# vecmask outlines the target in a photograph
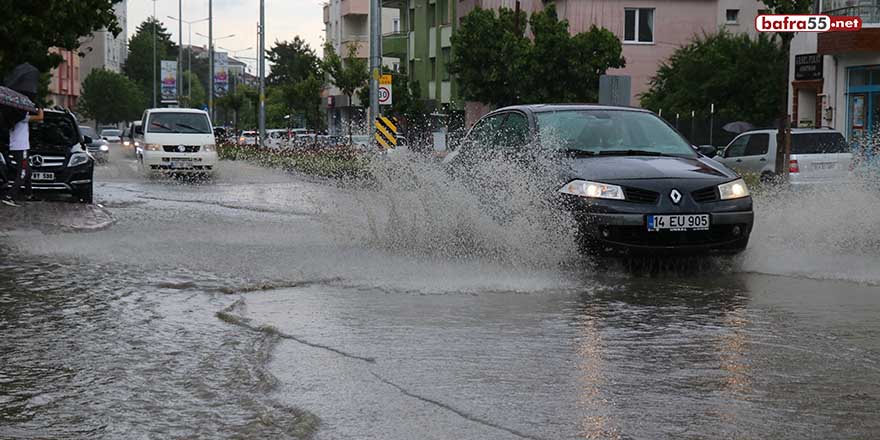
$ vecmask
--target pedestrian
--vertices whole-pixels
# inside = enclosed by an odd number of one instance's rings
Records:
[[[16,121],[9,133],[9,149],[14,166],[12,168],[14,173],[12,189],[2,203],[14,206],[16,202],[22,201],[21,192],[23,185],[25,188],[25,197],[30,198],[32,192],[30,174],[30,168],[28,162],[28,152],[30,148],[30,131],[29,122],[33,121],[35,122],[43,120],[43,114],[42,109],[38,109],[37,114],[24,113],[20,120]]]

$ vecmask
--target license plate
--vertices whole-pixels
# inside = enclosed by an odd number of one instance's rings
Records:
[[[827,163],[813,163],[813,168],[817,170],[827,170],[834,169],[835,167],[835,163],[831,162]]]
[[[194,166],[192,164],[188,162],[172,161],[169,166],[173,169],[190,169]]]
[[[688,214],[686,215],[651,215],[647,216],[647,227],[649,231],[658,231],[663,230],[678,231],[709,230],[709,214]]]
[[[30,175],[32,180],[47,181],[53,181],[54,179],[54,173],[48,172],[34,172]]]

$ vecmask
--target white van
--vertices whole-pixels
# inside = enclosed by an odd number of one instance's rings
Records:
[[[163,172],[176,172],[213,173],[218,161],[215,138],[212,125],[207,112],[196,109],[166,108],[145,110],[138,136],[142,140],[137,148],[137,157],[146,173]]]
[[[790,172],[790,183],[793,188],[814,186],[847,181],[851,176],[853,154],[844,137],[840,132],[828,129],[792,129],[792,146],[789,166]],[[714,159],[742,173],[752,173],[760,175],[763,180],[772,178],[775,172],[777,147],[777,129],[763,129],[742,133],[732,140]]]

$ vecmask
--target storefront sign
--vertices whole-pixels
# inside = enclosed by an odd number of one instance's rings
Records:
[[[795,80],[817,80],[823,78],[823,74],[822,55],[816,54],[807,54],[803,55],[795,55]]]

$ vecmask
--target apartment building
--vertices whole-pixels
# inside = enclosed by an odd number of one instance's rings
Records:
[[[62,57],[62,61],[60,65],[51,71],[51,79],[48,86],[49,92],[49,99],[52,106],[60,106],[71,109],[75,108],[79,98],[81,81],[80,76],[80,59],[78,55],[75,51],[70,51],[53,48],[48,52],[57,54]]]
[[[85,79],[93,69],[104,69],[116,72],[121,72],[127,56],[127,0],[124,0],[114,6],[117,20],[122,31],[119,35],[115,36],[110,32],[103,30],[95,32],[89,36],[82,39],[79,50],[83,54],[80,63],[81,79]]]
[[[861,138],[876,139],[880,134],[880,0],[821,0],[818,5],[820,13],[835,16],[859,16],[862,20],[862,29],[856,32],[797,33],[792,42],[789,64],[790,86],[790,100],[788,104],[793,126],[808,127],[830,127],[841,131],[849,140],[858,142]]]
[[[330,0],[323,6],[323,16],[325,27],[325,41],[331,44],[339,57],[346,57],[351,47],[355,47],[357,58],[369,59],[370,49],[370,0]],[[328,119],[328,131],[333,134],[347,133],[347,127],[351,124],[362,126],[365,122],[363,106],[355,95],[351,102],[333,85],[323,91],[322,108],[326,111]],[[393,29],[400,24],[399,10],[391,8],[382,8],[382,29]],[[400,58],[383,56],[383,65],[396,70],[399,66]],[[356,131],[365,131],[364,127]]]

